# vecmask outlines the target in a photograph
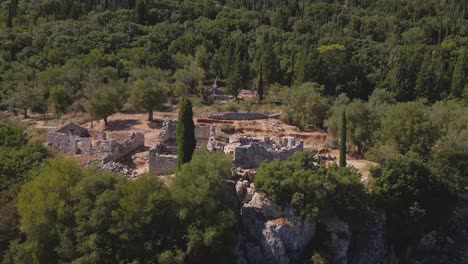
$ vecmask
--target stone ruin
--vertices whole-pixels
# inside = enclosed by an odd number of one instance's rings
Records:
[[[112,161],[118,161],[124,159],[137,150],[144,147],[144,135],[141,133],[133,132],[129,135],[122,136],[116,133],[111,133],[107,134],[103,132],[92,131],[82,127],[72,122],[69,122],[54,131],[48,133],[48,138],[47,142],[49,146],[55,147],[65,154],[74,155],[83,155],[87,156],[91,159],[95,159],[100,160],[105,163]]]
[[[153,147],[149,151],[148,157],[149,165],[149,173],[157,175],[165,175],[173,173],[177,167],[177,153],[176,130],[177,121],[166,119],[163,123],[160,134]],[[207,145],[210,138],[215,136],[215,126],[209,126],[195,125],[195,135],[197,148],[206,148]]]
[[[235,167],[243,169],[255,169],[259,167],[262,162],[266,160],[269,161],[276,159],[282,160],[286,160],[295,153],[304,151],[304,141],[298,141],[293,137],[281,137],[273,140],[268,137],[261,139],[249,137],[231,137],[228,144],[224,148],[224,152],[233,156]]]
[[[225,112],[221,113],[209,113],[206,117],[207,119],[224,120],[251,120],[255,120],[268,119],[269,117],[270,116],[261,113],[249,112]]]

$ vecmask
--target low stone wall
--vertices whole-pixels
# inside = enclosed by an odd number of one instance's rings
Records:
[[[212,113],[208,114],[207,119],[224,120],[254,120],[266,119],[270,118],[266,115],[261,113],[247,112],[225,112],[223,113]]]
[[[140,133],[133,132],[128,139],[123,142],[119,144],[114,140],[102,141],[100,143],[109,142],[105,149],[103,156],[101,159],[105,162],[110,161],[118,161],[126,157],[135,151],[139,149],[144,147],[144,134]]]
[[[159,152],[155,149],[153,148],[149,150],[149,173],[156,175],[166,175],[174,173],[177,167],[177,163],[178,163],[176,155],[166,155],[158,153]]]

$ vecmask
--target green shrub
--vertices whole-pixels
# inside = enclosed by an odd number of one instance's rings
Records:
[[[322,96],[320,92],[321,88],[317,83],[305,83],[300,86],[294,87],[283,92],[284,103],[283,112],[281,119],[290,124],[298,126],[301,128],[305,128],[310,125],[317,125],[322,126],[328,109],[328,99]]]
[[[229,103],[226,106],[226,111],[233,112],[238,112],[240,109],[239,105],[237,103],[233,102]]]
[[[358,213],[360,209],[364,208],[367,202],[367,195],[358,175],[349,168],[341,168],[333,164],[327,167],[318,165],[314,157],[315,153],[309,152],[301,152],[294,154],[288,161],[283,161],[275,160],[271,162],[264,162],[258,170],[255,179],[255,186],[264,191],[272,201],[282,206],[291,206],[296,209],[301,216],[307,218],[324,218],[337,214],[341,216],[346,217],[354,213]]]
[[[456,200],[447,184],[440,178],[434,175],[428,167],[417,156],[408,155],[392,159],[387,162],[381,167],[374,168],[371,174],[373,178],[372,187],[372,194],[379,206],[387,211],[389,222],[393,230],[394,239],[401,245],[408,243],[417,239],[423,232],[435,227],[443,221],[449,216],[455,205]]]
[[[221,127],[221,131],[227,134],[232,134],[236,132],[236,131],[235,127],[230,124],[225,124]]]

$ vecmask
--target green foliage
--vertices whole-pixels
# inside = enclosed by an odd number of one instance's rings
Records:
[[[121,110],[127,98],[127,92],[125,86],[118,82],[114,82],[99,89],[92,94],[88,101],[88,109],[94,119],[95,118],[99,119],[103,118],[106,126],[108,125],[107,118],[111,115]]]
[[[342,113],[341,128],[341,132],[340,149],[340,153],[339,166],[342,167],[346,167],[346,163],[347,145],[347,129],[346,112],[344,109]]]
[[[6,263],[17,263],[23,259],[31,259],[31,263],[63,263],[154,263],[192,263],[209,262],[224,263],[232,258],[231,249],[237,235],[237,202],[234,187],[226,181],[231,175],[231,160],[222,154],[210,154],[206,152],[195,153],[192,162],[185,164],[169,188],[157,178],[149,176],[143,176],[134,181],[129,180],[122,176],[91,169],[81,169],[73,160],[52,160],[32,179],[22,187],[18,199],[18,207],[21,229],[26,235],[26,241],[12,243],[5,257]],[[15,206],[12,199],[0,193],[2,206],[5,198],[6,206],[1,208],[0,213],[6,212]],[[9,223],[15,219],[4,218],[0,223]],[[9,232],[18,232],[13,229],[8,229]],[[10,233],[4,233],[6,239]]]
[[[430,163],[431,168],[435,174],[448,182],[456,189],[463,190],[468,184],[468,161],[467,157],[468,141],[468,116],[464,113],[468,112],[468,108],[464,102],[460,100],[452,100],[448,101],[442,101],[434,104],[431,108],[431,119],[438,129],[440,129],[441,136],[437,143],[433,148]]]
[[[324,97],[319,92],[322,87],[315,83],[307,83],[291,89],[285,92],[283,96],[284,104],[284,108],[282,118],[285,122],[305,128],[309,125],[322,125],[328,108],[328,100]]]
[[[0,191],[0,262],[2,259],[2,257],[7,249],[11,241],[12,241],[19,237],[20,232],[19,227],[19,218],[17,210],[17,195],[19,191],[19,185],[16,185],[9,188],[11,189]]]
[[[325,258],[318,253],[314,253],[314,254],[311,258],[309,262],[311,264],[325,264],[329,263]]]
[[[3,160],[0,164],[0,190],[4,190],[17,183],[21,183],[28,179],[31,170],[33,170],[39,167],[44,159],[48,156],[47,152],[41,144],[37,143],[34,143],[12,148],[8,147],[0,147],[0,160]]]
[[[39,167],[48,154],[45,148],[40,143],[29,143],[26,134],[19,128],[0,122],[0,160],[3,162],[0,162],[0,191],[8,189],[15,184],[24,182],[28,178],[31,171]]]
[[[55,86],[50,88],[49,95],[49,101],[54,107],[55,113],[58,114],[62,114],[67,113],[69,107],[72,103],[69,92],[67,91],[65,87],[64,87],[60,85],[59,86]]]
[[[455,205],[456,200],[447,184],[440,178],[434,175],[428,167],[417,156],[408,155],[389,160],[381,167],[377,168],[372,171],[373,182],[372,187],[372,194],[375,198],[378,204],[387,211],[394,236],[395,241],[398,241],[400,246],[403,246],[417,238],[425,231],[430,230],[442,222],[449,216]]]
[[[185,239],[186,247],[186,263],[201,263],[205,262],[216,263],[226,263],[232,261],[231,247],[235,241],[237,234],[237,200],[235,191],[232,186],[226,180],[230,178],[231,174],[232,161],[228,157],[221,153],[210,154],[206,151],[196,151],[191,162],[183,165],[170,187],[170,191],[177,204],[177,216],[186,228],[187,236]]]
[[[262,64],[260,64],[259,74],[258,79],[257,86],[257,90],[258,98],[259,102],[262,102],[264,98],[264,90],[263,77],[263,73]]]
[[[285,161],[275,160],[271,162],[264,162],[260,167],[255,178],[255,186],[266,192],[269,198],[276,203],[283,206],[291,206],[296,209],[302,217],[314,219],[317,218],[321,219],[338,214],[339,215],[345,217],[357,212],[365,206],[367,199],[364,187],[360,181],[360,177],[348,168],[341,168],[335,165],[326,166],[318,166],[314,157],[315,153],[309,152],[295,153],[289,160]]]
[[[146,79],[138,80],[134,83],[131,98],[131,102],[134,108],[140,110],[146,110],[149,114],[148,120],[151,121],[153,120],[153,111],[158,109],[162,107],[167,100],[168,96],[168,91],[167,84],[161,82]]]
[[[194,151],[196,147],[195,130],[195,126],[193,120],[192,102],[188,98],[184,98],[180,105],[179,112],[179,116],[176,130],[177,134],[176,136],[178,148],[178,165],[180,169],[184,163],[190,162]]]
[[[205,73],[203,69],[196,64],[193,57],[188,57],[187,60],[192,61],[184,64],[183,68],[177,69],[174,75],[174,79],[181,82],[185,84],[189,92],[196,94],[201,83],[205,78]]]
[[[235,131],[235,127],[230,124],[226,124],[221,127],[221,131],[227,134],[231,134],[235,133],[236,129]]]
[[[3,147],[18,147],[22,146],[26,144],[28,140],[26,135],[23,131],[23,130],[18,127],[17,127],[0,122],[0,146]]]
[[[349,103],[349,98],[342,94],[336,98],[334,103],[330,110],[329,116],[325,122],[328,133],[336,137],[341,137],[340,125],[343,111],[346,106],[347,131],[348,139],[352,146],[356,147],[359,154],[362,155],[369,150],[369,148],[373,146],[374,142],[374,131],[379,127],[379,122],[380,114],[372,108],[371,104],[358,99],[356,99]],[[383,107],[380,103],[378,107]]]
[[[214,1],[210,0],[176,1],[119,0],[113,1],[53,0],[22,1],[10,0],[1,2],[0,23],[0,79],[0,95],[2,103],[25,112],[33,110],[45,111],[45,102],[57,101],[48,93],[50,87],[63,86],[73,102],[87,96],[88,72],[110,67],[116,70],[112,80],[125,80],[128,86],[132,83],[129,73],[139,68],[156,67],[168,70],[174,79],[185,84],[192,94],[204,94],[201,82],[210,81],[218,76],[227,84],[228,91],[236,96],[240,88],[250,89],[254,79],[258,78],[260,65],[265,88],[274,83],[291,86],[311,82],[324,84],[326,96],[335,96],[344,92],[352,99],[367,99],[374,89],[381,88],[391,92],[400,101],[410,101],[420,97],[434,101],[452,96],[461,98],[467,95],[467,40],[466,3],[460,0],[415,2],[407,1],[307,1],[298,3],[294,1],[280,2],[268,0],[260,4],[249,1]],[[176,54],[189,58],[188,63],[178,64]],[[23,99],[34,98],[35,103]]]
[[[381,161],[398,154],[404,154],[410,151],[418,153],[422,155],[428,156],[432,147],[440,136],[440,130],[431,122],[429,108],[415,101],[410,103],[400,103],[394,106],[382,119],[380,128],[377,132],[377,142],[371,151],[371,155],[373,155],[376,160]],[[386,150],[390,153],[385,154]]]

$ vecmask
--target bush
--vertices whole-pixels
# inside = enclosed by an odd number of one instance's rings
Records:
[[[298,126],[301,128],[305,128],[309,125],[317,125],[322,126],[328,107],[328,99],[322,96],[319,91],[323,88],[315,83],[306,83],[302,85],[288,90],[283,93],[284,102],[283,113],[281,117],[282,120],[290,124]]]
[[[372,172],[373,181],[372,184],[372,194],[380,207],[387,211],[390,224],[393,230],[395,240],[400,245],[413,241],[419,237],[422,233],[435,227],[443,221],[449,216],[455,205],[456,200],[446,183],[434,175],[427,166],[417,156],[405,155],[407,156],[392,159],[387,162],[381,167],[375,168]]]
[[[231,112],[238,112],[240,109],[239,105],[237,103],[233,102],[229,103],[226,106],[226,111]]]
[[[2,122],[0,122],[0,146],[7,147],[20,147],[26,144],[28,140],[26,134],[19,128],[14,126],[8,125]]]
[[[314,158],[315,153],[309,152],[302,152],[294,154],[288,161],[283,161],[275,160],[271,162],[264,162],[258,170],[255,179],[255,186],[264,191],[272,201],[282,206],[291,206],[296,209],[301,216],[305,218],[324,218],[337,214],[341,216],[346,217],[357,212],[366,205],[367,197],[364,187],[358,175],[348,168],[340,168],[334,164],[327,167],[323,166],[319,166]]]

